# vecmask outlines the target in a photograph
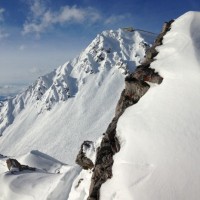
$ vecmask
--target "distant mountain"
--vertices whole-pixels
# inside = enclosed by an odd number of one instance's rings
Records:
[[[112,30],[101,32],[92,42],[78,57],[71,61],[67,62],[50,73],[41,77],[26,90],[15,97],[3,103],[0,108],[0,132],[3,136],[0,139],[0,152],[9,155],[17,155],[27,153],[33,149],[37,149],[53,156],[68,163],[73,164],[77,153],[81,144],[84,140],[92,140],[94,141],[102,135],[113,116],[116,104],[121,92],[124,87],[124,77],[134,70],[136,66],[140,64],[144,57],[146,51],[155,38],[155,35],[141,31],[129,31],[120,29],[116,31]],[[9,147],[12,143],[12,148]]]

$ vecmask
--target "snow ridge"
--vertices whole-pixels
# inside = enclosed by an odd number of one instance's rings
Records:
[[[157,54],[156,49],[157,46],[161,45],[164,35],[169,31],[174,20],[165,23],[162,32],[158,36],[155,41],[152,47],[148,49],[148,53],[151,52],[156,52],[150,56],[146,56],[145,60],[143,61],[142,65],[138,66],[134,72],[128,75],[125,79],[125,88],[122,92],[116,108],[115,116],[112,121],[109,125],[103,138],[100,147],[97,152],[95,164],[91,181],[90,191],[89,195],[88,200],[92,200],[94,199],[98,200],[102,198],[100,194],[100,189],[102,184],[112,177],[113,156],[120,151],[120,143],[116,134],[116,130],[118,121],[120,117],[124,112],[127,108],[137,103],[140,99],[149,90],[150,86],[148,83],[160,84],[163,79],[154,69],[151,69],[151,64],[154,60],[154,58]]]
[[[200,97],[199,93],[200,83],[200,63],[199,58],[200,50],[199,45],[200,37],[199,32],[200,12],[189,12],[175,20],[170,31],[164,36],[163,45],[156,48],[159,52],[155,61],[150,65],[164,78],[163,81],[159,86],[152,84],[149,90],[138,103],[133,106],[128,108],[120,118],[117,125],[117,136],[120,138],[121,146],[120,152],[115,155],[113,169],[113,178],[106,182],[101,189],[101,199],[106,200],[114,199],[119,200],[123,199],[130,200],[134,199],[145,200],[149,199],[156,200],[189,200],[198,200],[200,195],[199,188],[200,182],[199,178],[200,174],[199,166],[200,162],[200,135],[199,133],[200,125],[198,120],[200,116],[200,108],[199,103]]]

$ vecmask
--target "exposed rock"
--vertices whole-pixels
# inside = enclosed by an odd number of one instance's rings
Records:
[[[168,32],[171,28],[171,24],[175,21],[173,20],[168,21],[170,22],[166,22],[163,24],[162,31],[160,32],[164,33]]]
[[[10,159],[10,158],[6,160],[7,166],[9,170],[10,171],[14,169],[15,170],[19,171],[28,170],[35,171],[36,169],[37,168],[30,167],[27,165],[22,165],[15,159]]]
[[[84,141],[78,154],[76,159],[76,163],[82,167],[82,168],[86,170],[88,169],[92,169],[94,166],[94,165],[91,159],[86,156],[86,152],[91,150],[94,151],[94,146],[92,141]]]
[[[135,71],[135,72],[131,75],[135,78],[139,80],[155,83],[160,84],[162,82],[163,78],[156,72],[155,71],[154,69],[150,68],[150,64],[146,64],[148,65],[143,64],[143,65],[138,66]]]
[[[156,46],[162,45],[163,38],[166,33],[171,29],[171,24],[175,21],[173,20],[168,21],[170,22],[165,22],[162,29],[162,32],[159,34],[154,43],[155,43],[155,47]]]
[[[15,159],[7,159],[6,161],[8,169],[10,170],[14,168],[18,169],[20,172],[22,169],[21,164]]]
[[[77,188],[78,188],[81,183],[84,179],[83,178],[79,179],[79,180],[76,186],[74,187]]]
[[[154,48],[157,46],[154,46],[150,47],[148,50],[147,48],[146,54],[146,58],[150,60],[152,60],[158,53],[156,49]]]
[[[145,64],[149,64],[154,61],[154,57],[156,57],[158,53],[156,49],[156,47],[162,45],[163,38],[166,33],[171,29],[171,25],[174,21],[175,20],[170,20],[172,21],[166,22],[164,23],[161,33],[158,35],[154,42],[153,46],[148,49],[147,48],[145,59],[143,62],[144,66]]]
[[[116,116],[120,116],[124,111],[126,108],[138,102],[141,97],[147,92],[150,87],[146,82],[142,81],[138,81],[137,79],[128,77],[128,81],[125,81],[125,90],[122,91],[121,96],[119,100],[117,105],[115,114]]]

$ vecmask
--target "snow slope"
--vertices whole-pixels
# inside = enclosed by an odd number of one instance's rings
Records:
[[[0,157],[0,181],[1,185],[0,190],[0,199],[3,200],[48,200],[53,200],[57,199],[60,200],[64,200],[68,199],[72,184],[81,170],[81,168],[77,166],[73,167],[65,164],[57,160],[38,151],[32,151],[29,153],[24,155],[16,158],[20,161],[20,163],[28,165],[37,168],[36,171],[31,171],[27,170],[19,172],[15,172],[12,175],[11,172],[7,172],[7,168],[5,165],[5,161],[7,158]]]
[[[105,31],[97,36],[92,42],[78,57],[71,61],[66,63],[47,75],[41,77],[24,92],[9,100],[0,105],[0,134],[3,134],[0,138],[0,154],[16,156],[30,152],[33,148],[52,156],[69,164],[74,164],[75,158],[79,150],[81,143],[85,140],[91,140],[95,141],[105,130],[113,116],[115,107],[121,92],[124,87],[124,77],[129,71],[133,71],[143,58],[148,44],[153,42],[154,36],[143,32],[131,32],[120,30],[114,31]]]
[[[157,48],[159,52],[157,59],[151,65],[164,79],[161,85],[152,85],[149,91],[142,97],[138,103],[133,106],[128,108],[118,121],[117,134],[121,142],[121,151],[115,155],[113,169],[113,178],[109,180],[101,187],[101,200],[123,200],[121,199],[131,200],[199,200],[200,196],[200,192],[199,188],[200,184],[200,125],[199,121],[200,117],[200,36],[200,13],[196,12],[188,12],[176,20],[172,25],[171,31],[167,33],[164,38],[163,45]]]

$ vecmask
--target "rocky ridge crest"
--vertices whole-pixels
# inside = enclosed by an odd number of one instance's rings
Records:
[[[143,95],[147,92],[150,87],[149,82],[159,84],[161,84],[163,79],[155,70],[150,67],[152,61],[154,61],[155,57],[158,53],[156,49],[157,46],[162,45],[163,38],[166,33],[171,29],[171,25],[174,20],[164,23],[162,31],[157,37],[152,47],[148,49],[146,53],[146,57],[143,63],[136,68],[136,70],[125,78],[125,88],[122,92],[116,108],[115,116],[112,121],[109,125],[105,133],[100,146],[97,150],[96,159],[94,166],[91,182],[88,200],[100,200],[100,189],[102,184],[106,182],[106,180],[112,178],[112,166],[114,161],[113,158],[114,154],[120,151],[120,143],[117,137],[116,132],[116,128],[119,117],[123,114],[126,108],[133,105],[137,103]]]

